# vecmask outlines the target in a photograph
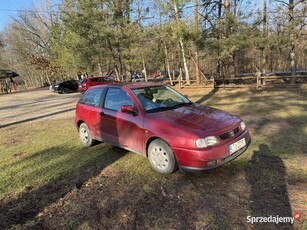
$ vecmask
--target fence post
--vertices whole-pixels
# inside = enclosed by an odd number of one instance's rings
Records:
[[[256,89],[259,90],[260,86],[260,82],[261,78],[260,80],[261,72],[258,70],[256,73]]]

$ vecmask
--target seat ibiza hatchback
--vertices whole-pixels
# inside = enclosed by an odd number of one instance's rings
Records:
[[[77,127],[81,141],[87,147],[94,145],[97,141],[104,142],[141,154],[147,157],[153,169],[162,174],[168,174],[180,169],[186,171],[191,171],[209,169],[220,166],[236,158],[246,150],[251,140],[250,136],[243,121],[237,117],[223,111],[193,103],[185,97],[170,87],[160,84],[142,82],[125,85],[113,84],[93,87],[86,91],[77,104],[76,109],[75,123]]]

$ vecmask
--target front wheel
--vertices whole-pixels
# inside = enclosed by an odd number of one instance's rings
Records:
[[[177,161],[176,160],[172,150],[168,144],[164,141],[160,139],[155,139],[157,140],[152,141],[149,146],[148,149],[148,159],[150,163],[154,170],[160,173],[164,174],[168,174],[172,173],[178,169]]]
[[[65,94],[66,94],[70,91],[66,88],[65,88],[61,91]]]
[[[88,147],[92,146],[96,144],[96,140],[95,140],[91,137],[90,132],[88,126],[84,123],[82,123],[79,128],[79,133],[80,139],[84,146]]]

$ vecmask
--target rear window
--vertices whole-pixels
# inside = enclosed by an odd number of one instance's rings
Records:
[[[80,103],[83,104],[93,106],[95,107],[99,107],[100,105],[101,98],[102,92],[106,89],[102,89],[100,88],[98,89],[91,89],[85,92],[81,99],[80,98]]]

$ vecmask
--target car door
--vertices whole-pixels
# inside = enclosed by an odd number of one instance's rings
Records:
[[[124,89],[115,87],[110,87],[106,93],[104,104],[102,109],[101,122],[102,137],[106,140],[115,145],[123,147],[140,153],[143,152],[144,135],[143,122],[143,116],[137,113],[125,113],[121,111],[121,106],[126,105],[130,105],[134,107],[133,101],[129,94]]]
[[[72,81],[66,81],[64,85],[65,85],[64,88],[66,88],[70,91],[72,91]]]
[[[86,123],[90,130],[90,132],[93,138],[98,140],[102,140],[101,137],[101,129],[100,131],[101,123],[101,105],[102,93],[103,95],[105,89],[97,88],[98,89],[93,89],[89,90],[83,95],[78,104],[76,114],[80,114],[80,120],[82,120]]]
[[[71,88],[72,91],[77,91],[79,86],[79,82],[75,80],[73,80],[72,83],[72,88],[71,86],[72,90]]]

